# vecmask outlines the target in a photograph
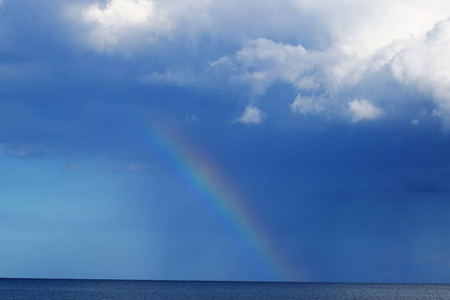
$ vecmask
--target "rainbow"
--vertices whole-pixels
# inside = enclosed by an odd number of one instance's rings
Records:
[[[249,248],[263,264],[274,281],[299,281],[300,277],[297,270],[288,262],[282,253],[278,251],[268,235],[264,234],[264,230],[244,206],[244,202],[237,192],[227,184],[225,179],[210,161],[204,156],[199,155],[200,152],[183,143],[183,139],[176,135],[175,131],[170,129],[161,122],[149,122],[144,124],[146,139],[150,147],[164,157],[195,192],[200,195],[199,200],[209,210],[220,216],[222,222],[226,223],[243,243]]]

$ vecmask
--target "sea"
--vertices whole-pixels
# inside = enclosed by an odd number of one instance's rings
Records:
[[[379,284],[337,283],[305,283],[283,282],[258,282],[184,281],[106,280],[37,279],[0,279],[0,299],[218,299],[306,299],[406,299],[450,299],[450,284]]]

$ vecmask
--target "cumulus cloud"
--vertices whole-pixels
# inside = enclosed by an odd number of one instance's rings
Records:
[[[380,49],[399,39],[406,39],[412,36],[422,35],[438,21],[447,17],[450,13],[450,4],[444,0],[427,1],[423,0],[404,1],[400,0],[382,0],[374,2],[369,0],[363,1],[359,0],[337,1],[330,0],[322,1],[298,0],[298,7],[303,11],[311,13],[324,22],[333,39],[334,46],[342,50],[347,54],[362,57],[367,57],[372,55]]]
[[[143,41],[155,41],[161,38],[174,38],[178,42],[183,38],[200,41],[205,37],[219,41],[234,43],[250,37],[267,36],[274,38],[288,39],[297,38],[299,34],[307,40],[313,39],[315,34],[308,32],[306,25],[313,19],[303,12],[303,18],[299,18],[300,11],[297,7],[296,1],[288,0],[279,0],[276,4],[270,1],[250,0],[244,2],[237,0],[222,1],[214,0],[109,0],[103,1],[99,0],[87,5],[82,1],[74,1],[76,4],[69,4],[68,12],[71,19],[75,24],[82,25],[79,29],[90,45],[100,51],[113,51],[127,49],[136,49],[146,45]],[[283,19],[279,19],[279,15],[283,15]]]
[[[434,115],[442,118],[447,126],[450,126],[450,63],[447,57],[450,52],[450,19],[438,22],[433,29],[428,32],[424,38],[411,40],[408,47],[406,47],[394,56],[390,65],[393,74],[396,79],[404,85],[416,87],[424,93],[430,95],[435,105]]]
[[[299,95],[295,98],[295,99],[291,106],[292,111],[295,112],[303,114],[314,114],[318,113],[323,110],[322,106],[319,104],[313,99],[309,97],[303,97]]]
[[[365,99],[360,99],[362,100],[354,100],[348,103],[349,111],[352,117],[351,122],[356,123],[362,120],[374,120],[378,118],[382,115],[383,111],[375,106],[369,101]]]
[[[242,115],[239,118],[235,119],[235,122],[239,122],[240,123],[253,125],[260,124],[262,123],[265,117],[265,113],[256,107],[251,105],[248,105]]]
[[[155,42],[161,37],[170,37],[176,27],[180,25],[184,19],[189,18],[196,14],[199,16],[197,20],[201,19],[201,9],[210,2],[207,0],[191,1],[181,0],[170,0],[166,1],[154,0],[111,0],[107,1],[98,1],[86,6],[78,4],[71,5],[68,10],[68,15],[72,18],[75,23],[81,23],[85,41],[92,47],[101,52],[110,52],[114,51],[131,52],[137,49]]]
[[[217,67],[222,65],[226,67],[232,66],[239,70],[237,74],[233,75],[233,79],[250,84],[255,94],[260,95],[264,94],[268,87],[277,82],[283,82],[291,84],[299,89],[306,90],[315,90],[319,85],[321,75],[319,70],[315,70],[317,63],[325,61],[329,57],[324,53],[319,53],[308,51],[300,45],[295,46],[281,43],[277,43],[269,39],[261,38],[247,41],[243,48],[232,56],[224,56],[212,64]]]
[[[361,90],[360,86],[372,86],[386,83],[371,81],[377,76],[391,79],[407,87],[421,90],[435,107],[433,115],[441,118],[446,126],[450,128],[450,64],[445,57],[450,50],[450,20],[440,21],[429,31],[424,30],[422,35],[392,41],[387,46],[383,41],[378,44],[379,48],[368,55],[366,49],[358,55],[352,55],[342,50],[343,44],[337,44],[325,51],[312,51],[301,46],[279,43],[266,39],[251,40],[232,56],[223,57],[220,61],[225,65],[231,63],[235,72],[232,79],[247,82],[257,95],[263,95],[268,88],[278,82],[290,84],[300,92],[307,92],[312,95],[307,98],[297,97],[291,105],[292,111],[300,113],[308,113],[329,112],[335,109],[335,102],[345,103],[348,93],[353,95]],[[378,118],[382,111],[373,103],[386,101],[375,96],[373,102],[354,100],[349,105],[353,123],[365,119],[372,120]],[[403,105],[400,101],[392,101],[391,105]],[[319,106],[317,99],[321,99]],[[385,88],[382,84],[379,89]]]
[[[142,43],[148,43],[154,40],[160,34],[170,30],[171,24],[166,11],[162,8],[158,7],[153,1],[141,0],[112,0],[105,3],[96,2],[86,7],[74,7],[76,14],[88,26],[88,33],[86,37],[89,44],[100,51],[110,51],[116,48],[122,48],[124,44],[131,44],[132,47]]]
[[[450,14],[450,2],[444,0],[426,1],[379,0],[375,2],[367,0],[326,1],[297,0],[261,1],[176,0],[109,0],[92,2],[88,5],[72,4],[70,10],[85,42],[94,49],[101,52],[123,51],[128,52],[147,47],[169,47],[175,52],[167,57],[167,69],[149,70],[148,75],[137,78],[141,83],[170,84],[185,87],[197,87],[206,85],[210,77],[208,71],[189,72],[200,65],[207,66],[222,74],[223,80],[233,84],[245,85],[250,88],[252,101],[263,98],[270,86],[281,84],[289,85],[299,94],[307,94],[308,98],[298,97],[291,100],[291,111],[303,114],[319,113],[345,115],[350,111],[353,121],[378,118],[385,99],[380,99],[374,91],[369,92],[366,87],[382,90],[393,81],[409,89],[416,89],[423,93],[434,107],[433,115],[440,118],[450,128],[450,64],[446,58],[450,45],[450,21],[446,20]],[[371,102],[356,100],[348,103],[348,99],[370,98]],[[390,102],[391,106],[404,105],[396,99]],[[217,48],[203,49],[213,44]],[[187,61],[196,55],[196,61]],[[377,81],[373,78],[384,78]]]
[[[281,0],[276,3],[266,0],[249,0],[244,2],[236,0],[223,1],[215,0],[110,0],[106,1],[97,1],[90,5],[77,6],[82,17],[79,21],[90,24],[93,30],[86,32],[91,35],[95,30],[103,41],[112,42],[116,45],[129,42],[120,32],[128,31],[135,39],[157,35],[169,35],[176,33],[182,35],[201,35],[224,40],[262,37],[280,41],[296,40],[307,46],[321,47],[336,46],[346,53],[367,56],[388,45],[394,40],[407,38],[411,35],[423,34],[425,30],[431,28],[438,20],[446,18],[450,13],[450,4],[444,0],[435,0],[431,6],[429,1],[421,0],[406,1],[398,0],[381,0],[376,2],[356,0],[337,1],[331,0],[320,1],[302,0]],[[133,35],[132,29],[137,30],[144,29],[145,35]]]

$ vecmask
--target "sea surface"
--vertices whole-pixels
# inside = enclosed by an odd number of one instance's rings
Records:
[[[362,284],[340,283],[293,283],[271,282],[219,282],[197,281],[152,281],[98,280],[67,280],[23,279],[0,279],[0,299],[219,299],[337,299],[450,299],[450,285],[446,284]]]

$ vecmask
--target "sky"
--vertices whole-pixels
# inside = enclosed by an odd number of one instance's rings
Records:
[[[231,280],[337,282],[450,282],[450,156],[450,2],[437,0],[337,0],[224,1],[210,0],[0,0],[0,277],[186,280]]]

